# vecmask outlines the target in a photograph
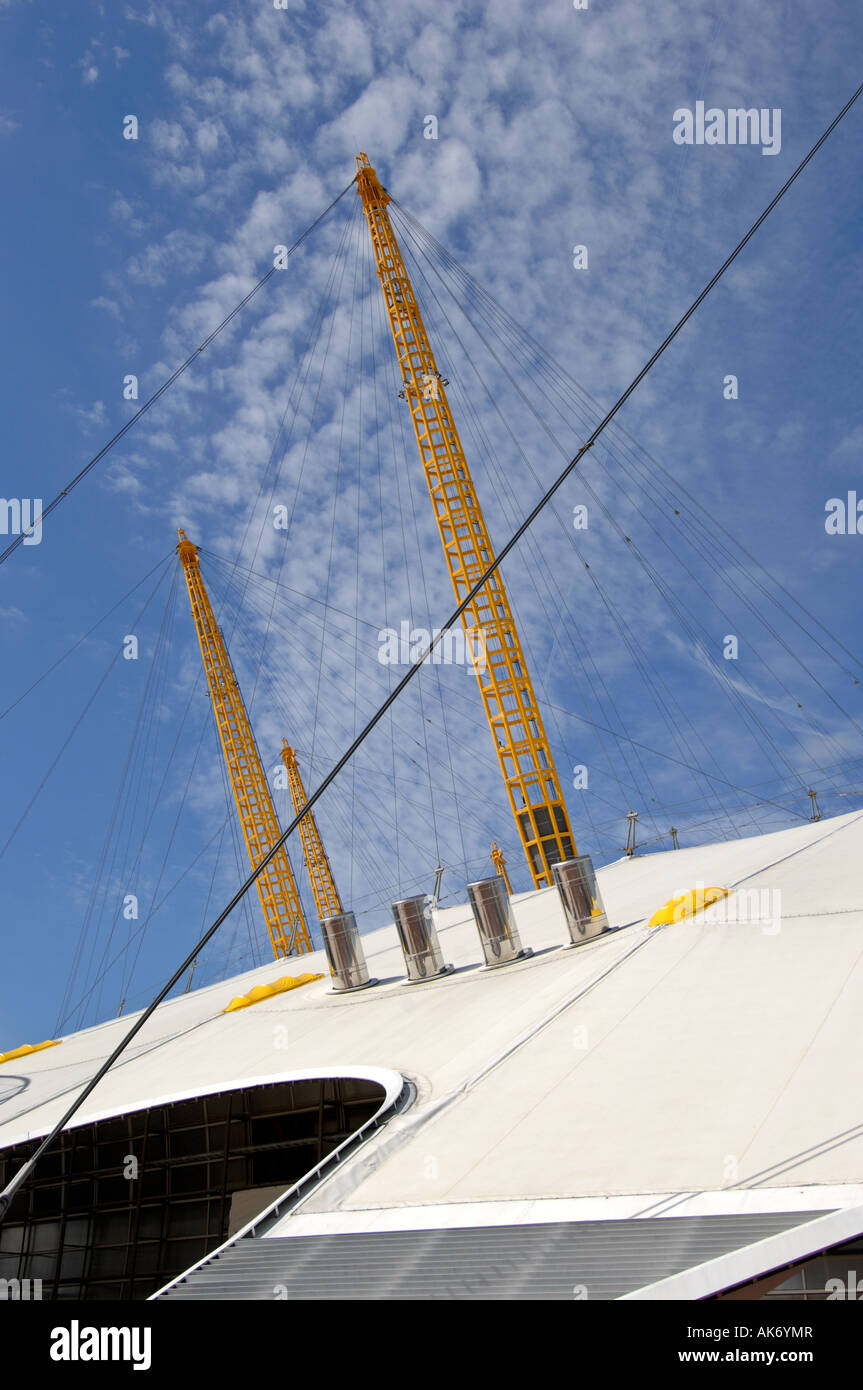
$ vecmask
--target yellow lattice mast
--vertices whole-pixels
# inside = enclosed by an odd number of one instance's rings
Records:
[[[299,829],[305,861],[319,918],[323,920],[330,917],[341,916],[344,910],[334,880],[328,858],[325,852],[314,814],[310,810],[300,822]],[[306,803],[307,799],[297,761],[295,750],[283,739],[281,754],[287,772],[290,791],[295,812],[299,812]]]
[[[248,716],[221,631],[218,626],[201,576],[196,547],[180,529],[177,550],[183,567],[220,739],[252,868],[258,865],[281,834],[270,792]],[[274,954],[276,959],[313,950],[286,850],[281,848],[255,882]]]
[[[387,314],[398,357],[405,393],[457,601],[462,601],[495,556],[437,365],[387,209],[390,199],[364,153],[357,156],[357,182],[371,236]],[[493,575],[461,618],[467,631],[480,629],[484,637],[485,663],[473,663],[510,801],[535,887],[551,885],[551,865],[576,854],[561,788],[500,572]]]

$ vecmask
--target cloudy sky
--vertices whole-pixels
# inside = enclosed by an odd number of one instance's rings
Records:
[[[863,20],[846,4],[612,0],[443,4],[164,3],[54,7],[31,0],[0,0],[4,76],[0,126],[6,188],[4,497],[49,500],[240,300],[352,179],[356,152],[366,150],[400,209],[394,213],[494,540],[504,541],[855,89]],[[351,188],[290,262],[46,522],[39,545],[21,546],[2,568],[0,879],[7,947],[0,1048],[144,1003],[244,873],[174,546],[179,525],[197,542],[270,772],[284,736],[298,748],[308,787],[318,781],[402,670],[377,660],[382,628],[439,624],[453,606],[433,519],[403,406],[356,194]],[[807,814],[810,785],[828,815],[860,805],[860,536],[827,534],[825,504],[861,487],[859,155],[862,106],[853,110],[662,361],[504,570],[581,849],[603,862],[620,854],[631,808],[646,850],[668,849],[672,823],[685,843],[790,823]],[[344,899],[372,926],[395,896],[430,889],[440,861],[446,900],[462,900],[465,880],[490,873],[490,839],[504,845],[518,889],[529,885],[470,670],[447,665],[428,670],[321,804],[320,819]],[[673,135],[699,101],[711,110],[763,109],[769,141],[680,144]],[[267,959],[258,902],[248,902],[208,952],[199,980]],[[310,919],[314,916],[297,845],[290,847]],[[125,895],[139,898],[138,919],[122,918]],[[125,636],[138,637],[138,660],[123,659]],[[123,399],[128,376],[138,378],[139,401]]]

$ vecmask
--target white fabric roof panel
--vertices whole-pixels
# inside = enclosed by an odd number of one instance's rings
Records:
[[[535,956],[497,971],[482,971],[478,939],[467,907],[444,910],[437,919],[444,955],[458,967],[453,977],[409,988],[392,926],[363,937],[370,969],[383,983],[353,996],[333,996],[327,978],[227,1016],[220,1012],[233,996],[289,973],[327,969],[320,954],[273,965],[166,1003],[84,1107],[79,1119],[126,1111],[172,1096],[231,1086],[240,1080],[328,1070],[400,1073],[416,1083],[418,1100],[302,1204],[304,1233],[313,1229],[314,1215],[467,1203],[714,1191],[740,1185],[777,1189],[860,1183],[863,1166],[863,1136],[858,1103],[863,1062],[857,1036],[863,1005],[863,898],[857,866],[863,861],[863,814],[853,814],[775,834],[618,861],[598,873],[610,922],[635,924],[575,950],[559,949],[566,935],[557,895],[550,889],[515,900],[520,933]],[[62,1046],[5,1064],[0,1070],[0,1146],[44,1132],[130,1024],[125,1017],[72,1036]],[[742,883],[782,894],[779,930],[751,922],[710,922],[711,914],[648,932],[645,920],[674,893],[702,883],[729,886]],[[285,1235],[286,1217],[272,1233]]]

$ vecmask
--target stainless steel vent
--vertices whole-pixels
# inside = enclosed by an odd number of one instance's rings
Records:
[[[572,945],[579,945],[599,935],[609,925],[590,856],[584,855],[566,861],[555,863],[552,867],[553,880],[560,896]]]
[[[332,987],[335,993],[363,988],[375,983],[370,977],[354,913],[349,912],[320,920],[324,944],[332,976]]]
[[[431,907],[427,895],[418,895],[392,904],[394,919],[404,956],[407,971],[408,983],[418,983],[452,973],[454,967],[444,962],[432,916]]]
[[[487,967],[501,966],[533,954],[532,948],[522,948],[511,905],[503,878],[497,874],[491,878],[467,885],[469,900],[476,922]]]

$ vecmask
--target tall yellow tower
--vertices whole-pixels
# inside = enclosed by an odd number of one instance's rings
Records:
[[[184,571],[217,726],[251,866],[256,867],[280,837],[281,832],[255,740],[224,639],[216,621],[202,577],[196,547],[180,529],[177,549]],[[313,950],[286,850],[282,847],[255,881],[275,959]]]
[[[299,831],[315,904],[320,919],[343,915],[344,910],[334,880],[313,812],[309,811],[299,823]],[[306,803],[307,799],[297,761],[295,750],[283,739],[281,756],[288,774],[289,787],[295,812],[299,812]]]
[[[357,156],[357,183],[371,237],[388,319],[402,375],[405,394],[456,598],[460,603],[493,560],[494,553],[429,339],[387,210],[390,201],[365,153]],[[474,666],[508,794],[535,887],[551,885],[551,864],[574,857],[576,852],[561,788],[500,572],[493,575],[461,617],[466,631],[480,629],[484,636],[485,661]]]

